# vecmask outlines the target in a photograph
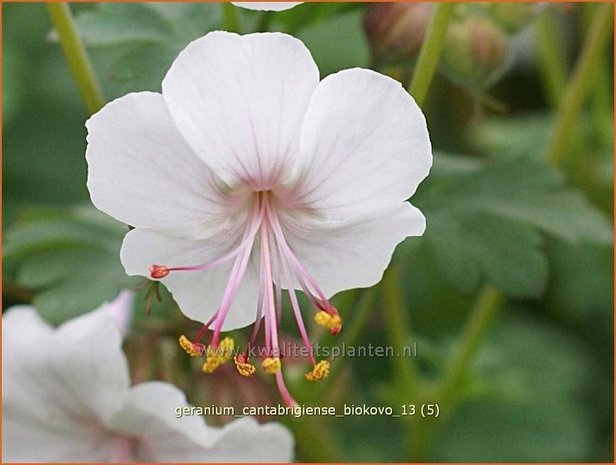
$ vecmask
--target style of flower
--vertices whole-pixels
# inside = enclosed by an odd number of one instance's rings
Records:
[[[417,105],[397,81],[367,69],[350,69],[333,74],[320,81],[317,67],[302,41],[281,33],[240,35],[214,31],[188,45],[175,60],[162,83],[162,93],[135,92],[110,103],[88,121],[88,186],[94,206],[134,228],[126,235],[120,257],[128,274],[146,276],[163,281],[187,317],[206,323],[192,341],[182,335],[179,343],[192,356],[206,355],[203,371],[210,372],[233,357],[240,375],[252,376],[257,368],[249,360],[249,350],[237,354],[231,338],[221,338],[221,332],[255,323],[248,349],[254,347],[262,318],[264,322],[265,356],[261,368],[274,375],[283,399],[289,405],[296,404],[283,383],[279,339],[283,289],[287,289],[293,313],[313,367],[306,375],[307,380],[323,379],[330,372],[327,360],[315,361],[295,290],[302,290],[316,311],[315,321],[337,335],[343,320],[328,298],[345,289],[372,286],[380,280],[397,244],[407,237],[422,235],[426,222],[421,212],[406,201],[431,169],[432,155],[425,119]],[[209,346],[200,341],[209,329],[214,329]]]
[[[160,461],[164,462],[289,461],[292,457],[293,440],[289,432],[281,425],[272,423],[261,426],[250,417],[234,421],[222,428],[209,427],[197,416],[175,417],[176,408],[188,407],[184,394],[171,384],[160,382],[146,382],[130,387],[128,365],[121,348],[121,333],[110,311],[125,304],[124,299],[72,320],[55,329],[43,321],[32,307],[23,306],[10,308],[3,317],[2,332],[3,365],[2,407],[3,411],[2,450],[3,462],[101,462]]]
[[[304,2],[267,2],[253,1],[251,2],[231,2],[233,5],[244,8],[253,10],[270,11],[281,11],[290,9]]]

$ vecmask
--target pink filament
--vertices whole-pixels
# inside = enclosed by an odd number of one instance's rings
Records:
[[[280,357],[278,328],[280,324],[282,301],[282,285],[287,287],[296,322],[304,345],[308,349],[310,362],[315,365],[313,350],[302,316],[294,285],[294,278],[298,282],[309,299],[318,309],[328,311],[333,309],[313,277],[300,262],[286,241],[280,221],[270,199],[270,192],[257,192],[252,212],[240,243],[234,250],[212,261],[199,265],[168,268],[169,271],[201,271],[213,268],[234,258],[234,263],[218,309],[198,333],[195,342],[201,338],[213,323],[214,329],[211,345],[217,348],[225,320],[236,297],[250,260],[258,233],[260,241],[260,282],[255,325],[248,346],[248,350],[254,344],[260,328],[261,318],[265,319],[265,348],[269,357]],[[282,398],[288,406],[298,405],[286,387],[282,373],[278,371],[275,375],[277,386]],[[275,277],[273,269],[274,258],[278,260]]]

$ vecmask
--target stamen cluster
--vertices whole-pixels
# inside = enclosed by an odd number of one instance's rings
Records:
[[[314,381],[324,379],[329,374],[330,364],[324,360],[317,363],[313,355],[312,346],[302,316],[294,285],[296,281],[317,311],[314,316],[315,323],[329,330],[332,335],[338,334],[342,327],[342,319],[337,310],[324,295],[315,280],[300,262],[287,243],[276,208],[275,196],[269,191],[255,192],[252,213],[239,246],[230,253],[204,264],[172,267],[156,264],[150,266],[151,279],[161,279],[175,272],[198,271],[218,266],[230,260],[235,260],[221,303],[217,310],[191,342],[183,334],[179,339],[180,346],[191,356],[207,356],[202,369],[204,373],[212,373],[220,366],[233,358],[239,375],[253,377],[257,369],[249,360],[249,351],[256,343],[261,321],[265,322],[264,340],[267,357],[263,358],[261,366],[265,373],[275,375],[280,392],[287,404],[294,405],[296,401],[288,394],[282,375],[282,356],[279,343],[282,297],[282,283],[287,288],[298,328],[313,368],[305,376],[307,380]],[[234,340],[229,337],[220,339],[223,326],[247,268],[248,261],[259,238],[260,276],[261,288],[256,311],[256,322],[249,342],[247,351],[234,356]],[[213,325],[213,332],[210,344],[206,346],[199,341]]]

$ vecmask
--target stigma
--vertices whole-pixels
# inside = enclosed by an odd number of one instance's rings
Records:
[[[151,265],[149,269],[151,278],[154,279],[161,279],[167,276],[170,272],[169,268],[165,266],[153,264],[154,265]]]

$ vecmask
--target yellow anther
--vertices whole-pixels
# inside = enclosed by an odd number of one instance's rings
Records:
[[[206,360],[202,367],[202,371],[206,373],[211,373],[221,365],[230,360],[233,356],[234,342],[232,338],[226,337],[221,341],[217,347],[208,346],[206,350]]]
[[[337,314],[331,314],[322,310],[315,314],[314,319],[317,324],[324,327],[328,328],[333,334],[337,334],[340,330],[342,325],[342,318]]]
[[[205,348],[204,344],[194,343],[190,341],[183,334],[179,338],[179,344],[190,356],[194,357],[203,355]]]
[[[233,358],[234,343],[233,339],[229,337],[225,337],[220,343],[218,348],[221,359],[221,363],[225,363]]]
[[[243,376],[248,377],[252,377],[256,371],[256,367],[252,364],[248,362],[248,358],[245,354],[240,354],[235,356],[234,360],[237,371]]]
[[[265,372],[269,374],[274,374],[280,371],[281,365],[281,363],[280,358],[276,357],[269,357],[264,359],[262,363],[262,367]]]
[[[325,360],[318,362],[313,368],[312,371],[305,374],[305,378],[310,381],[317,381],[325,378],[328,376],[330,369],[330,363]]]
[[[220,365],[220,363],[216,360],[209,357],[208,357],[202,367],[202,371],[205,373],[211,373],[215,371]]]

